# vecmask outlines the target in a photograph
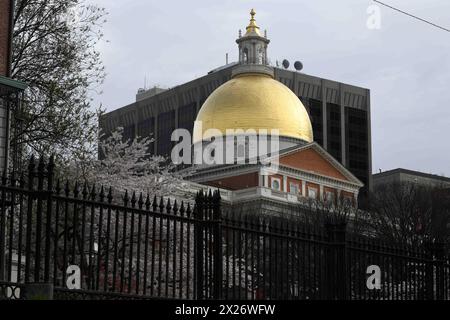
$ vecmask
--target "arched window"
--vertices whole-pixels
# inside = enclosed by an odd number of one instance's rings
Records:
[[[238,144],[237,149],[237,156],[240,158],[244,158],[245,156],[245,145],[241,144]]]
[[[243,63],[248,63],[248,48],[244,48],[243,51]]]
[[[265,64],[264,57],[264,50],[261,46],[258,51],[258,64]]]

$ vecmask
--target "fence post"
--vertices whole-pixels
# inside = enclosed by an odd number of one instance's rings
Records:
[[[194,296],[199,300],[204,299],[203,289],[204,277],[203,273],[204,261],[204,255],[203,236],[204,222],[205,198],[202,190],[197,193],[195,202],[194,213],[195,222],[194,227],[194,292]]]
[[[36,219],[36,229],[35,242],[36,240],[35,249],[35,253],[34,260],[35,258],[34,281],[37,282],[41,282],[41,254],[42,248],[41,244],[42,240],[43,214],[43,197],[44,185],[45,169],[45,165],[43,157],[41,156],[39,161],[37,175],[38,179],[37,196]]]
[[[212,201],[213,201],[214,237],[214,281],[213,279],[214,287],[214,299],[221,299],[222,295],[222,285],[223,261],[222,251],[221,212],[221,198],[218,190],[214,192]]]
[[[4,173],[1,179],[2,188],[1,193],[1,201],[0,224],[0,281],[7,281],[6,270],[6,261],[5,257],[6,253],[6,212],[7,212],[5,203],[6,199],[6,191],[5,193],[6,181],[7,181],[5,173]]]
[[[445,244],[440,242],[435,241],[431,241],[426,244],[428,259],[426,270],[426,285],[427,293],[426,298],[429,300],[441,300],[444,298],[445,282],[444,268],[445,250]]]
[[[445,296],[445,272],[444,268],[445,256],[445,243],[440,242],[436,242],[434,248],[435,253],[436,269],[436,299],[439,300],[443,300]]]
[[[327,244],[326,265],[326,274],[327,274],[325,286],[326,290],[326,298],[329,300],[344,300],[348,298],[347,289],[347,266],[346,243],[346,221],[334,221],[332,222],[326,222],[325,226],[328,245]]]
[[[27,198],[27,211],[26,218],[27,222],[26,229],[26,247],[25,252],[26,256],[25,267],[25,282],[27,283],[34,282],[30,280],[31,274],[31,258],[32,232],[33,214],[34,192],[35,161],[33,154],[29,160],[28,171],[28,176],[27,191],[29,191]]]
[[[428,300],[434,300],[436,296],[435,297],[436,288],[437,280],[435,277],[435,269],[436,261],[435,257],[436,251],[436,244],[433,240],[429,240],[425,242],[426,255],[425,278],[425,283],[426,293],[425,298]]]
[[[49,160],[47,167],[47,196],[46,203],[47,201],[46,208],[47,206],[46,223],[45,248],[44,274],[44,282],[50,282],[50,261],[51,239],[51,234],[52,212],[52,203],[53,183],[54,167],[55,167],[53,154]]]

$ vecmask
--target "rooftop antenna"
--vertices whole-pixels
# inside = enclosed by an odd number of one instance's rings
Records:
[[[144,90],[147,90],[147,85],[146,76],[144,76]]]
[[[226,65],[228,65],[228,60],[229,62],[228,57],[228,53],[226,53]]]

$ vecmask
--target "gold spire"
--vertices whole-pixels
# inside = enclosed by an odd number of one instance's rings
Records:
[[[249,24],[246,28],[246,32],[245,36],[252,34],[250,33],[255,33],[259,36],[261,36],[259,29],[260,28],[256,25],[256,21],[254,17],[256,14],[257,13],[253,10],[255,9],[251,9],[250,15],[251,15],[250,23]]]

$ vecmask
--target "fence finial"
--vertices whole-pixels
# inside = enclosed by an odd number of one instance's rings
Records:
[[[110,186],[109,188],[107,197],[108,203],[112,203],[113,197],[112,191],[112,187]]]
[[[136,196],[136,195],[135,191],[133,191],[131,199],[131,204],[134,209],[135,206],[137,201]]]
[[[96,187],[95,183],[93,183],[90,193],[91,200],[94,200],[95,202],[97,194],[96,191]]]
[[[125,190],[125,193],[123,199],[124,206],[127,206],[128,204],[129,199],[128,190]]]
[[[164,209],[164,201],[162,196],[161,195],[159,206],[160,212],[162,213]]]

